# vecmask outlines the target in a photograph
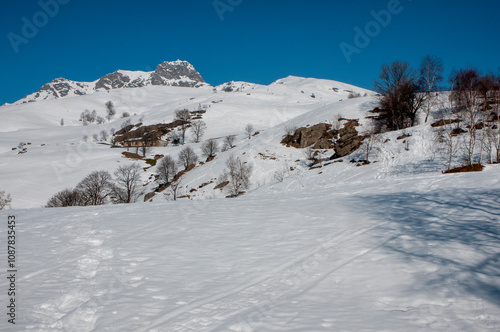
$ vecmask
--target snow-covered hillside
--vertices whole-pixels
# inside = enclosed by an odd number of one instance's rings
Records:
[[[112,149],[107,145],[99,144],[91,138],[103,131],[118,130],[127,119],[134,123],[141,122],[145,125],[172,122],[176,111],[182,109],[197,110],[201,104],[208,111],[202,116],[208,127],[202,140],[237,134],[236,150],[230,152],[235,154],[247,151],[249,159],[271,151],[293,156],[288,162],[304,157],[301,151],[280,146],[286,124],[299,126],[327,121],[340,112],[349,118],[362,118],[365,111],[371,107],[371,96],[347,100],[350,91],[372,95],[370,91],[333,81],[289,77],[267,86],[238,82],[230,82],[229,86],[235,86],[233,92],[222,92],[228,83],[215,88],[210,87],[190,88],[162,86],[150,86],[139,88],[117,89],[80,96],[0,107],[0,160],[2,188],[13,195],[13,208],[29,208],[43,206],[52,195],[65,188],[74,186],[91,171],[105,170],[111,173],[120,165],[132,162],[120,155],[126,149]],[[212,164],[199,167],[185,178],[185,185],[191,185],[188,189],[196,188],[205,180],[219,176],[224,166],[224,160],[232,153],[222,153]],[[84,110],[95,110],[99,116],[105,117],[106,101],[112,101],[116,108],[117,114],[111,121],[101,125],[91,124],[84,127],[79,119]],[[168,154],[176,158],[182,147],[171,146],[162,148],[154,148],[149,155]],[[244,129],[249,122],[261,133],[252,140],[245,140]],[[274,172],[268,167],[265,173],[255,172],[255,186],[267,181],[266,177]],[[21,142],[26,143],[27,152],[19,155],[19,149],[13,150]],[[212,196],[212,185],[208,194],[204,191],[192,195],[197,197]],[[157,171],[151,167],[143,176],[144,181]],[[188,143],[200,155],[200,144]],[[272,168],[283,168],[282,164],[272,163]],[[130,118],[119,118],[125,112],[131,114]],[[151,183],[148,188],[152,188],[156,185]],[[65,126],[60,126],[63,118]],[[88,136],[88,143],[83,139]]]
[[[429,123],[379,136],[366,166],[355,161],[365,157],[362,149],[334,161],[326,160],[311,168],[303,150],[280,144],[289,128],[307,127],[341,118],[358,120],[360,134],[368,130],[377,100],[373,92],[334,81],[288,77],[266,86],[243,82],[229,82],[216,87],[204,86],[197,88],[151,86],[103,91],[86,95],[0,107],[0,189],[11,193],[13,210],[1,211],[0,237],[6,240],[8,215],[16,216],[16,288],[16,328],[31,331],[497,331],[500,325],[500,280],[499,165],[489,165],[480,173],[441,174],[446,159],[437,151],[434,133]],[[207,111],[202,116],[208,127],[202,141],[236,135],[235,146],[183,175],[178,195],[187,197],[170,202],[164,192],[158,192],[147,203],[47,209],[41,208],[54,193],[74,186],[91,171],[105,170],[111,173],[119,166],[135,162],[121,155],[127,149],[113,148],[91,138],[103,130],[119,129],[126,120],[146,125],[171,122],[178,109],[198,110],[200,106]],[[215,188],[230,156],[236,156],[254,167],[248,192],[235,199],[224,199],[227,193]],[[106,101],[112,101],[118,114],[105,124],[83,126],[79,115],[87,108],[104,117]],[[141,160],[143,189],[148,193],[158,186],[153,176],[158,171]],[[154,147],[147,155],[164,154],[176,158],[183,146]],[[243,128],[250,122],[259,133],[248,140]],[[2,277],[0,287],[5,295],[11,281]],[[0,330],[13,330],[5,317],[0,322]],[[187,142],[199,155],[201,143]],[[333,149],[320,151],[321,157],[333,156]],[[359,98],[348,98],[349,94],[360,94]],[[126,111],[132,116],[119,118]]]

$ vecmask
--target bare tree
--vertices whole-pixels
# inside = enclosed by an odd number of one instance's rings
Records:
[[[178,196],[179,190],[182,186],[182,177],[178,179],[170,184],[169,189],[169,195],[171,195],[173,201],[176,201]]]
[[[171,156],[167,155],[160,160],[160,161],[157,166],[157,173],[161,182],[165,183],[169,183],[171,180],[175,175],[177,171],[177,169],[175,161]]]
[[[227,150],[233,148],[235,146],[234,143],[236,136],[237,135],[229,135],[224,137],[224,143],[223,150]]]
[[[373,150],[375,145],[377,142],[377,137],[372,130],[368,132],[363,142],[363,146],[364,158],[367,161],[369,161],[369,157]]]
[[[341,123],[343,119],[342,115],[341,114],[337,114],[337,115],[330,119],[330,121],[329,121],[332,126],[333,129],[339,131],[341,127]]]
[[[421,89],[418,78],[417,71],[411,68],[408,62],[396,61],[389,65],[383,65],[379,75],[379,79],[375,81],[375,89],[382,95],[380,101],[380,113],[378,118],[376,119],[380,130],[384,129],[391,130],[397,130],[406,128],[415,125],[417,120],[417,114],[425,100],[425,95],[420,93]]]
[[[194,141],[197,143],[199,143],[201,139],[204,134],[207,127],[205,122],[201,120],[196,120],[191,123],[191,130],[193,134]]]
[[[64,126],[65,122],[64,124],[64,120],[65,119],[61,118],[60,123],[61,126]]]
[[[188,169],[189,166],[192,165],[196,164],[198,157],[191,147],[188,146],[179,152],[179,164],[183,166],[185,168],[183,169]]]
[[[215,156],[218,151],[219,150],[217,141],[216,140],[212,138],[203,143],[201,147],[202,152],[203,156],[207,158],[207,159],[215,157]]]
[[[82,197],[82,193],[79,190],[71,188],[67,188],[52,196],[44,207],[48,208],[61,207],[76,206],[80,206],[84,204]]]
[[[103,129],[103,130],[100,131],[101,139],[103,141],[107,141],[109,137],[108,133],[107,131]]]
[[[92,137],[94,140],[94,141],[98,141],[99,137],[98,134],[93,134]]]
[[[461,114],[467,133],[463,137],[463,144],[465,151],[465,158],[469,166],[474,165],[474,155],[477,137],[477,130],[480,117],[479,98],[479,82],[480,74],[478,70],[471,68],[459,70],[455,76],[456,89],[451,96],[455,101]]]
[[[242,190],[249,188],[250,184],[250,177],[252,173],[253,167],[249,164],[242,161],[239,157],[235,158],[232,154],[226,162],[226,168],[221,178],[224,180],[229,182],[226,187],[231,196],[236,196],[242,193]]]
[[[128,112],[123,112],[122,114],[122,118],[130,117],[130,113]]]
[[[489,163],[497,162],[497,164],[500,160],[499,161],[500,147],[500,137],[498,128],[494,129],[493,127],[488,127],[484,130],[486,131],[487,139],[487,150],[486,150],[488,157]]]
[[[185,135],[187,130],[190,126],[191,114],[188,109],[182,109],[184,110],[179,110],[175,112],[175,120],[179,120],[185,122],[179,126],[180,131],[182,139],[182,143],[184,146],[185,142]]]
[[[9,206],[12,200],[11,195],[6,193],[5,191],[0,191],[0,210],[2,210]]]
[[[285,131],[288,136],[293,136],[295,133],[297,129],[297,127],[293,125],[288,125],[285,127]]]
[[[255,130],[254,131],[254,126],[251,124],[247,124],[247,126],[245,128],[245,133],[247,134],[248,138],[249,139],[250,139]]]
[[[128,119],[122,123],[120,127],[123,129],[124,128],[130,125],[131,125],[131,119]]]
[[[84,142],[88,142],[89,136],[88,135],[84,135],[83,138]]]
[[[435,129],[435,138],[439,151],[443,151],[446,157],[447,170],[451,169],[453,158],[460,150],[460,141],[458,135],[460,131],[460,119],[456,110],[456,106],[454,103],[453,98],[450,97],[446,102],[442,101],[439,105],[442,120],[444,125]]]
[[[140,184],[141,178],[141,168],[138,164],[134,163],[127,165],[121,166],[114,172],[115,178],[115,184],[113,187],[113,201],[116,203],[135,203],[139,196],[143,194]]]
[[[305,148],[304,153],[305,156],[307,160],[314,161],[315,161],[315,155],[314,157],[315,152],[311,145]]]
[[[442,59],[436,56],[427,55],[422,59],[419,70],[420,74],[421,85],[425,94],[426,98],[426,106],[424,109],[426,114],[425,121],[427,123],[434,97],[433,93],[438,89],[438,85],[443,79],[442,72],[443,74],[443,63]]]
[[[179,145],[181,142],[182,137],[181,136],[178,131],[174,130],[168,134],[168,142],[169,140],[171,144],[175,145]]]
[[[114,106],[112,102],[110,101],[109,101],[105,103],[106,109],[106,117],[108,121],[110,121],[112,117],[116,114],[116,111]]]
[[[112,192],[113,187],[111,175],[106,171],[94,171],[85,177],[76,187],[82,194],[82,199],[83,205],[102,205],[107,203]]]

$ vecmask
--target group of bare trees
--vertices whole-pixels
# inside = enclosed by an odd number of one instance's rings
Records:
[[[437,136],[442,149],[446,155],[448,170],[451,166],[453,157],[461,152],[465,163],[470,166],[477,162],[481,163],[485,155],[487,162],[500,162],[500,77],[490,74],[482,75],[476,68],[467,68],[459,70],[453,70],[449,78],[450,88],[449,99],[445,101],[438,97],[437,91],[441,90],[440,84],[443,80],[443,63],[440,58],[433,56],[427,56],[422,59],[419,69],[413,69],[406,61],[396,61],[389,65],[383,65],[379,77],[375,82],[375,88],[380,94],[379,115],[375,120],[375,130],[380,132],[403,129],[417,124],[419,111],[424,111],[426,123],[429,119],[432,109],[440,109],[443,122],[436,128]]]
[[[376,90],[381,96],[379,106],[379,115],[376,122],[378,131],[382,131],[399,130],[416,125],[418,121],[418,113],[422,108],[426,114],[425,121],[429,120],[428,119],[436,92],[439,88],[439,84],[442,80],[443,64],[440,58],[433,56],[427,56],[422,59],[419,69],[413,69],[407,61],[396,61],[389,65],[383,65],[378,78],[374,84]]]
[[[253,169],[252,165],[248,163],[241,160],[240,157],[235,157],[231,155],[226,162],[226,168],[222,174],[219,179],[220,182],[227,182],[226,189],[231,196],[235,197],[241,194],[244,190],[249,188],[250,184],[250,178]]]
[[[488,163],[500,162],[500,76],[495,76],[491,74],[483,75],[475,68],[467,68],[452,72],[450,79],[451,90],[448,100],[442,103],[440,107],[442,114],[442,125],[437,130],[437,137],[447,158],[447,167],[451,168],[453,157],[461,152],[466,165],[471,166],[475,163],[482,163],[485,155]]]
[[[106,109],[106,114],[105,118],[100,116],[97,115],[97,111],[96,110],[90,111],[87,109],[82,112],[80,116],[80,121],[82,121],[83,125],[86,126],[90,123],[94,123],[101,124],[105,123],[105,119],[109,121],[116,115],[116,111],[114,105],[111,101],[107,101],[105,105]],[[61,126],[65,125],[63,120],[61,120],[61,121]]]
[[[141,183],[141,167],[137,164],[121,165],[114,173],[114,178],[106,171],[95,171],[91,173],[78,183],[75,188],[67,188],[57,193],[48,200],[46,207],[88,206],[108,204],[109,203],[134,203],[143,193]]]

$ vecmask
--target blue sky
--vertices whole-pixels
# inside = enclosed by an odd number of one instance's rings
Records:
[[[332,79],[371,89],[382,64],[404,59],[417,67],[423,55],[430,54],[442,57],[447,73],[453,68],[473,66],[484,72],[491,71],[497,74],[500,67],[500,31],[498,23],[499,2],[479,0],[473,2],[460,0],[451,1],[399,0],[370,1],[298,0],[207,0],[163,1],[25,0],[21,1],[2,1],[0,15],[0,48],[1,60],[0,104],[15,101],[37,90],[45,83],[59,77],[80,81],[91,81],[118,69],[151,71],[164,60],[186,60],[192,63],[208,83],[216,85],[232,80],[238,80],[266,84],[289,75]],[[355,47],[348,63],[340,44]],[[368,26],[368,39],[356,39],[356,27],[365,34]],[[383,16],[382,24],[377,23],[371,12],[391,14]],[[29,30],[31,23],[36,30]]]

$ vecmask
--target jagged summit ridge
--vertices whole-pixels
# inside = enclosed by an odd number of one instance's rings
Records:
[[[155,70],[151,72],[119,70],[104,76],[93,82],[79,82],[70,80],[63,78],[57,78],[45,84],[36,92],[27,96],[15,103],[35,102],[39,100],[52,99],[74,96],[84,95],[96,92],[114,89],[143,87],[151,85],[158,86],[201,87],[206,84],[200,73],[196,71],[193,65],[186,61],[176,60],[178,61],[166,61],[157,66]]]

